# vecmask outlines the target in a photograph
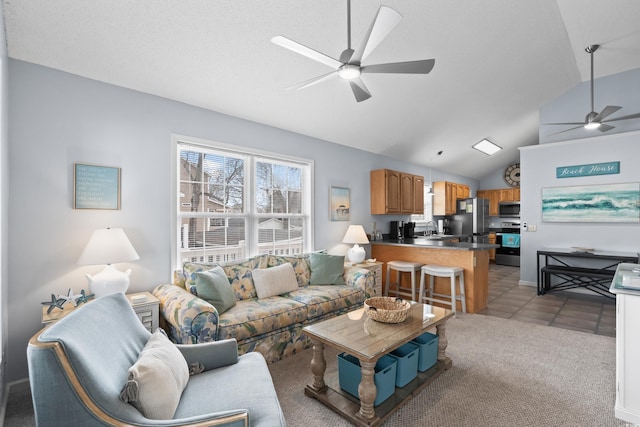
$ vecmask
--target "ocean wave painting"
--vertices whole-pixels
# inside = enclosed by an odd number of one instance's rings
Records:
[[[542,220],[548,222],[640,222],[640,183],[615,184],[544,188],[542,188]]]

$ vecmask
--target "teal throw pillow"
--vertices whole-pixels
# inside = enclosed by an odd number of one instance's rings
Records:
[[[335,285],[344,285],[345,283],[343,278],[344,270],[344,256],[338,256],[319,253],[312,253],[309,257],[311,274],[310,283],[312,285],[326,285],[330,284]]]
[[[219,265],[210,270],[194,273],[195,279],[195,284],[198,296],[211,304],[215,307],[220,315],[236,304],[236,300],[234,292],[228,280],[226,273]]]

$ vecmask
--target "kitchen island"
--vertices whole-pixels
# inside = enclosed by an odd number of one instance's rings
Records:
[[[488,294],[488,281],[489,249],[496,249],[499,245],[476,243],[443,241],[438,239],[415,238],[415,239],[372,241],[372,257],[384,263],[382,275],[386,280],[386,263],[395,260],[460,267],[464,269],[465,292],[467,313],[475,313],[487,307]],[[435,292],[450,294],[450,279],[437,277],[435,281]],[[402,279],[403,287],[410,288],[409,275],[404,273]],[[420,279],[418,275],[416,286],[416,292],[418,292]],[[458,301],[457,310],[461,310],[461,305]],[[383,285],[383,293],[386,288],[386,281]],[[394,281],[393,273],[391,280]]]

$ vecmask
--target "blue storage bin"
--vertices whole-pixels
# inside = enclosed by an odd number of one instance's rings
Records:
[[[416,344],[419,348],[418,367],[419,372],[423,372],[434,366],[437,362],[438,348],[438,336],[432,333],[426,332],[414,339],[412,343]]]
[[[385,355],[377,361],[375,368],[374,381],[377,389],[377,393],[373,406],[377,406],[389,398],[395,392],[396,366],[397,366],[395,358]],[[361,367],[359,361],[356,357],[343,353],[337,355],[338,361],[338,372],[340,388],[355,397],[359,399],[358,388],[361,381]]]
[[[417,375],[418,364],[419,348],[416,344],[410,342],[403,345],[390,353],[390,356],[395,357],[397,362],[396,375],[396,381],[395,383],[397,387],[403,387],[413,380]]]

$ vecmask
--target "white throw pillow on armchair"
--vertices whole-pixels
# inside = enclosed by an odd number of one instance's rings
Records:
[[[132,367],[128,371],[128,381],[123,388],[120,395],[120,399],[133,405],[146,417],[152,419],[171,419],[177,409],[180,399],[189,379],[189,368],[182,354],[168,338],[162,330],[158,329],[151,336]]]

